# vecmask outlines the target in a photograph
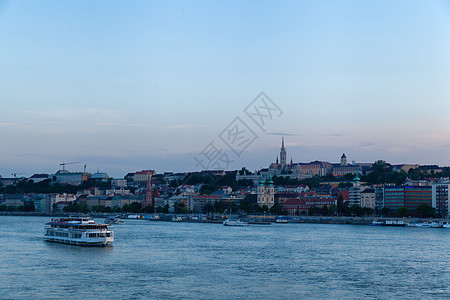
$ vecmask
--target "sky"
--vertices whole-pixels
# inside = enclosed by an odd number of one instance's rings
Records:
[[[337,163],[344,152],[349,161],[372,162],[381,159],[391,163],[410,163],[450,165],[450,2],[445,0],[351,1],[92,1],[0,1],[0,176],[11,177],[11,173],[55,173],[63,162],[80,162],[66,167],[71,171],[81,171],[86,163],[89,172],[103,171],[116,178],[141,169],[153,169],[160,173],[166,171],[195,171],[203,168],[194,158],[205,158],[210,145],[227,159],[225,168],[231,170],[246,167],[251,170],[267,167],[279,154],[281,137],[285,137],[288,161],[303,162],[319,160]],[[244,111],[262,92],[280,109],[267,119],[262,130]],[[251,142],[237,154],[220,137],[224,131],[229,139],[230,127],[237,117],[253,135]]]

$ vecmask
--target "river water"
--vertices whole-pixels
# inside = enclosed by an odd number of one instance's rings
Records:
[[[52,299],[57,298],[80,299],[106,298],[113,299],[331,299],[387,298],[400,299],[450,299],[450,229],[403,228],[368,226],[311,224],[287,224],[257,225],[245,227],[228,227],[216,224],[154,222],[143,220],[125,220],[125,224],[113,226],[115,233],[114,247],[90,248],[43,242],[42,237],[44,224],[49,221],[49,217],[30,217],[0,216],[0,299]]]

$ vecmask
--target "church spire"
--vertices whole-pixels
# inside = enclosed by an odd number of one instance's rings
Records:
[[[282,137],[282,144],[280,152],[280,161],[281,167],[285,167],[287,162],[286,161],[286,150],[284,144],[284,137]]]

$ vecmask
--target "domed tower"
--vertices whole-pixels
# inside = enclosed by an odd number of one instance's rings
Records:
[[[360,179],[358,173],[358,171],[356,171],[354,179],[353,178],[354,184],[353,182],[354,186],[360,186]]]
[[[266,189],[266,204],[270,209],[274,204],[274,193],[275,195],[274,187],[274,183],[270,174],[269,176],[268,183],[267,181],[268,186]]]

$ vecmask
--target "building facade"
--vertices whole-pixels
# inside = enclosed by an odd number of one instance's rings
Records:
[[[441,217],[450,217],[449,196],[449,189],[450,185],[449,182],[439,182],[441,183],[436,183],[432,185],[432,205],[436,210],[436,214]]]
[[[274,184],[271,178],[267,181],[267,186],[265,182],[261,176],[261,178],[258,184],[257,191],[257,203],[260,207],[265,205],[269,208],[270,208],[275,204],[274,201],[275,190],[274,189]]]
[[[376,205],[376,202],[375,189],[370,189],[370,188],[361,192],[361,207],[365,207],[373,209],[375,209]]]

